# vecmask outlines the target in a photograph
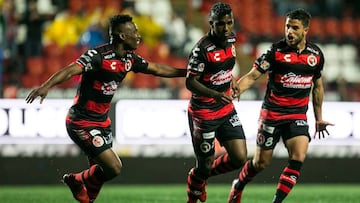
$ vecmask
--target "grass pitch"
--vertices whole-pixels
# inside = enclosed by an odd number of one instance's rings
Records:
[[[105,184],[96,202],[97,203],[185,203],[186,196],[185,185],[174,184],[168,185],[123,185]],[[360,203],[360,184],[356,185],[351,185],[339,184],[335,185],[325,184],[302,184],[298,183],[284,202],[289,203]],[[0,202],[5,203],[76,203],[69,190],[65,185],[50,185],[48,186],[0,186]],[[243,196],[242,202],[249,203],[270,203],[274,194],[276,188],[275,184],[268,185],[254,184],[250,183],[245,189]],[[207,189],[208,197],[206,203],[225,203],[231,185],[208,184]]]

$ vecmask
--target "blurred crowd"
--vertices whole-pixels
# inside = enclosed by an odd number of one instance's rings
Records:
[[[18,98],[20,90],[27,90],[42,83],[46,78],[78,57],[84,50],[108,42],[108,36],[107,29],[109,16],[120,13],[127,13],[132,15],[142,37],[142,42],[136,52],[149,61],[164,63],[177,67],[185,68],[187,64],[187,57],[192,47],[208,30],[207,14],[214,0],[89,0],[85,1],[75,0],[0,0],[0,98]],[[235,31],[238,37],[237,47],[238,57],[234,74],[236,78],[250,69],[255,58],[263,49],[267,49],[270,42],[280,39],[283,35],[284,13],[293,8],[302,7],[310,11],[313,17],[310,29],[309,38],[322,47],[326,58],[325,74],[326,100],[345,101],[360,101],[360,69],[359,65],[360,19],[359,13],[360,3],[354,0],[240,0],[236,1],[222,0],[232,5],[235,19]],[[166,79],[140,74],[134,74],[130,73],[122,84],[122,88],[138,90],[142,89],[150,91],[163,89],[171,92],[171,99],[188,99],[190,93],[185,89],[184,78],[176,79]],[[265,81],[261,81],[243,98],[248,99],[261,99],[263,94]],[[78,78],[74,78],[56,88],[65,90],[76,88]]]

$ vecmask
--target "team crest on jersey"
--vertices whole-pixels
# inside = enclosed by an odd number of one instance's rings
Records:
[[[203,63],[199,63],[198,66],[198,72],[203,72],[205,67],[205,64]]]
[[[128,58],[125,63],[125,69],[126,71],[130,71],[132,66],[132,63]]]
[[[209,143],[205,141],[204,142],[200,144],[200,149],[203,153],[207,153],[212,149],[212,145]]]
[[[100,136],[94,136],[92,140],[92,144],[96,147],[100,147],[104,145],[104,139]]]
[[[268,61],[264,60],[263,59],[260,63],[260,68],[264,70],[265,70],[269,69],[270,65],[270,63]]]
[[[257,144],[261,145],[262,144],[265,142],[265,136],[260,133],[258,133],[257,140]]]
[[[307,57],[307,62],[309,66],[313,67],[317,64],[317,60],[316,56],[315,56],[312,54]]]
[[[232,54],[235,58],[236,56],[236,49],[234,45],[232,45]]]

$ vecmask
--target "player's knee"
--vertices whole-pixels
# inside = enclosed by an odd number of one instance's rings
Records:
[[[231,159],[230,160],[233,165],[239,168],[243,166],[247,160],[247,157],[245,156],[233,156],[229,158]]]
[[[113,172],[114,176],[118,176],[121,172],[122,166],[122,164],[123,163],[119,162],[115,164],[113,168]]]
[[[113,163],[110,167],[109,166],[105,172],[106,175],[108,180],[112,179],[119,175],[121,172],[122,166],[121,162],[117,162],[119,163]]]

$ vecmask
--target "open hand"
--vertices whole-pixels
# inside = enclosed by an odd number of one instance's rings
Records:
[[[316,121],[316,130],[313,137],[315,139],[317,134],[318,134],[318,138],[320,139],[325,138],[325,132],[328,136],[329,134],[329,133],[326,128],[328,126],[333,126],[335,125],[326,121]]]

